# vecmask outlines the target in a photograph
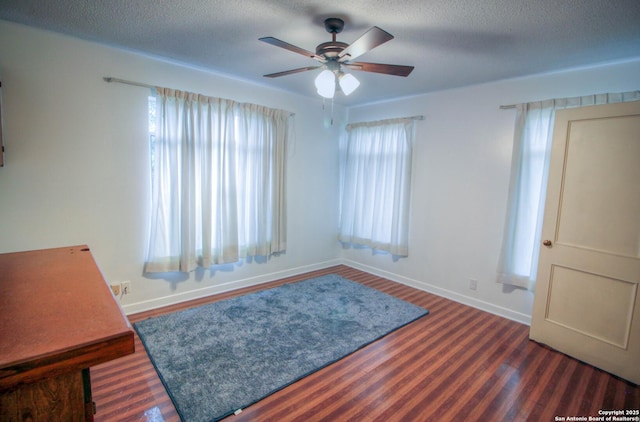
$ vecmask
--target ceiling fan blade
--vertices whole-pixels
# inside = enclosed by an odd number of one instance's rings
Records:
[[[293,45],[273,37],[262,37],[264,38],[259,38],[259,40],[272,45],[286,49],[295,53],[303,55],[307,57],[312,58],[321,62],[325,64],[326,60],[323,57],[319,56],[312,52],[299,47]]]
[[[392,35],[376,26],[373,26],[359,38],[348,46],[348,47],[341,51],[338,57],[342,58],[349,54],[349,61],[394,38]]]
[[[405,77],[409,75],[415,67],[413,66],[397,65],[362,62],[351,62],[349,63],[344,63],[341,65],[354,70],[357,70],[385,74]]]
[[[288,75],[297,73],[305,71],[317,69],[318,68],[322,66],[308,66],[310,67],[306,67],[289,70],[265,75],[262,76],[272,78]]]

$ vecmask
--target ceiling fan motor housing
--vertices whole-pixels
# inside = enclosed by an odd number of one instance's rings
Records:
[[[323,56],[328,59],[336,58],[340,52],[350,45],[344,42],[334,41],[322,43],[316,47],[316,55]]]

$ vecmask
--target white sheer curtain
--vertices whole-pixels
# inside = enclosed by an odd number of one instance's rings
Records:
[[[347,126],[347,135],[343,147],[341,189],[339,240],[345,244],[363,245],[399,256],[408,256],[410,188],[413,139],[413,119],[393,119],[384,121],[361,123]]]
[[[191,271],[198,267],[235,262],[250,256],[267,256],[286,251],[286,164],[285,166],[289,112],[164,88],[156,88],[156,134],[155,138],[150,237],[145,272]]]
[[[555,111],[566,108],[640,100],[640,91],[630,92],[594,95],[561,99],[556,99],[517,105],[516,123],[512,157],[512,164],[507,215],[501,252],[498,265],[498,282],[534,290],[540,246],[547,181]]]

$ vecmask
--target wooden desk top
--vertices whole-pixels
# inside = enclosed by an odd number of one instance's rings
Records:
[[[87,368],[134,352],[134,335],[131,327],[101,274],[87,245],[42,250],[0,254],[0,391],[10,389],[18,385],[66,372]]]

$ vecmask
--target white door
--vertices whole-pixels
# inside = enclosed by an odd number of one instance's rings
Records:
[[[640,385],[640,299],[639,295],[640,271],[640,101],[562,110],[556,112],[542,239],[531,327],[529,338]]]

